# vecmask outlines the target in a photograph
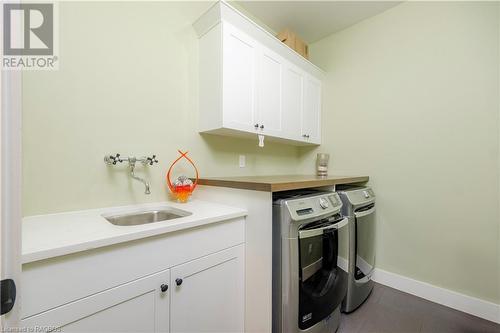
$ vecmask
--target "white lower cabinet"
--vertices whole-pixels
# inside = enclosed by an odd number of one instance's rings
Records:
[[[201,258],[185,264],[172,268],[171,281],[172,288],[171,297],[171,331],[176,333],[187,332],[244,332],[244,305],[241,301],[244,297],[244,247],[241,245],[212,255]]]
[[[64,332],[169,332],[169,300],[170,288],[164,292],[161,287],[169,284],[170,276],[170,269],[162,272],[145,277],[70,303],[34,316],[22,320],[22,327],[39,327],[60,329]]]
[[[21,325],[29,331],[59,330],[63,332],[168,332],[183,333],[206,332],[244,332],[245,284],[245,266],[244,217],[184,231],[142,240],[40,261],[23,266],[22,310],[23,314]]]

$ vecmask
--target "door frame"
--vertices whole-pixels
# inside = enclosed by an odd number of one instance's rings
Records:
[[[13,279],[17,288],[17,295],[13,309],[7,314],[0,316],[0,327],[4,329],[8,328],[19,327],[20,323],[20,295],[19,291],[21,271],[22,235],[22,221],[21,198],[22,174],[22,72],[17,70],[1,70],[1,104],[0,127],[0,152],[1,156],[0,171],[0,279]]]

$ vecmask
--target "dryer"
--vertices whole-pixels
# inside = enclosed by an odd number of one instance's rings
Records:
[[[342,311],[347,313],[353,311],[361,305],[369,296],[374,286],[372,279],[372,275],[375,267],[375,220],[374,216],[375,212],[375,192],[369,187],[348,187],[346,188],[339,188],[337,192],[343,203],[342,210],[342,214],[349,218],[349,260],[348,275],[347,294],[342,304]]]

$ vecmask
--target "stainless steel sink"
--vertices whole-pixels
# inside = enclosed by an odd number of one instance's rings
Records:
[[[130,226],[146,224],[170,220],[179,218],[191,215],[191,213],[189,212],[173,208],[164,208],[160,209],[156,209],[137,211],[125,213],[115,214],[104,214],[102,215],[106,220],[114,225],[121,226]]]

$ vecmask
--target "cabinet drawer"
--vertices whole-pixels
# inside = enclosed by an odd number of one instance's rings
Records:
[[[149,274],[198,258],[244,243],[245,237],[244,218],[238,218],[171,233],[73,254],[45,260],[24,265],[21,278],[22,287],[20,291],[23,302],[21,318],[26,318],[114,287],[143,277]]]

